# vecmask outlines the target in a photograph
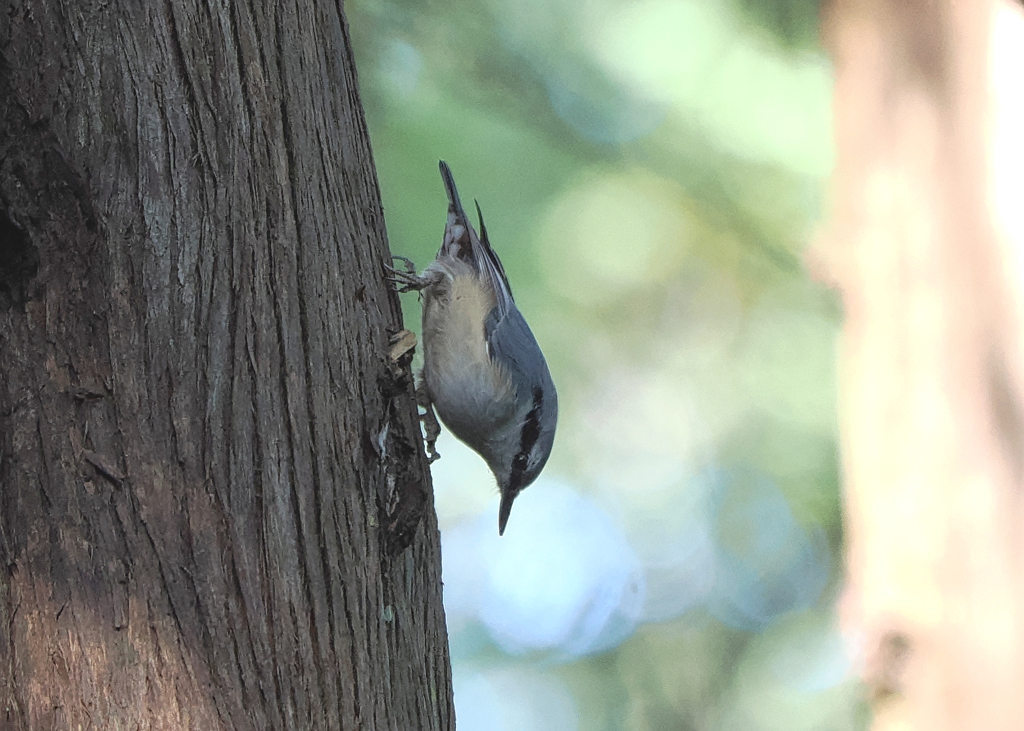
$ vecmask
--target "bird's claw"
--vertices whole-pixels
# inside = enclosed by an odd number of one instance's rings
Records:
[[[429,282],[424,278],[417,275],[414,263],[406,257],[398,255],[392,255],[392,259],[402,261],[405,265],[405,269],[398,269],[392,266],[386,264],[385,267],[390,277],[397,287],[399,292],[403,293],[422,290]]]
[[[398,255],[392,255],[392,260],[398,260],[404,263],[406,268],[405,273],[415,275],[416,271],[415,264],[408,258],[404,256]]]

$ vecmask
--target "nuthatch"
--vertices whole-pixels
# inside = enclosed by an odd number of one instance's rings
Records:
[[[500,488],[499,534],[503,534],[515,497],[536,479],[549,457],[557,421],[557,395],[546,362],[526,321],[515,304],[503,266],[490,244],[478,203],[477,210],[480,223],[479,236],[470,223],[461,204],[452,173],[444,161],[439,164],[449,203],[444,239],[435,260],[418,277],[407,260],[410,272],[393,272],[403,291],[420,290],[423,298],[422,331],[424,358],[422,378],[427,397],[450,432],[485,458]]]

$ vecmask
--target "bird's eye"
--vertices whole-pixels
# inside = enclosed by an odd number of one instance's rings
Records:
[[[521,430],[519,450],[512,460],[510,480],[511,484],[518,485],[522,483],[524,475],[528,468],[530,456],[540,436],[540,415],[543,404],[543,391],[536,386],[533,390],[533,404],[525,419]]]

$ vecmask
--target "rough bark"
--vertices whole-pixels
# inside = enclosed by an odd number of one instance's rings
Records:
[[[865,673],[874,706],[874,729],[1017,729],[1024,721],[1024,430],[1024,232],[1021,223],[1021,65],[1007,63],[1001,52],[1024,42],[1021,5],[1000,0],[834,0],[826,16],[825,37],[835,60],[836,163],[834,216],[816,262],[842,289],[846,311],[841,359],[843,447],[849,582],[843,606],[846,624],[863,642]],[[1017,128],[996,135],[1009,99],[1017,110]]]
[[[441,600],[439,543],[408,370],[388,363],[389,336],[400,328],[400,310],[381,268],[389,252],[341,4],[283,0],[264,3],[149,2],[68,4],[56,0],[3,0],[0,11],[0,729],[450,729],[454,726],[446,634]]]

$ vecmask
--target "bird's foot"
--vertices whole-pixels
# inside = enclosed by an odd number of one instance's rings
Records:
[[[403,256],[396,255],[392,255],[392,259],[400,261],[404,263],[405,269],[399,269],[389,265],[384,265],[390,279],[394,282],[400,293],[405,293],[411,291],[420,291],[426,287],[431,283],[431,279],[427,277],[422,277],[417,274],[414,263],[409,259]]]

